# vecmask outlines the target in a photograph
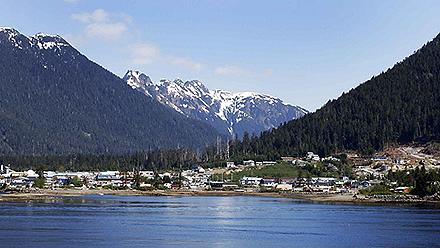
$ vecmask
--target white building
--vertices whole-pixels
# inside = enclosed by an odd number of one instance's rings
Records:
[[[312,152],[307,152],[306,158],[309,160],[318,161],[320,161],[320,157],[316,154],[315,154]]]
[[[139,173],[141,177],[144,177],[148,179],[149,180],[150,180],[154,179],[155,175],[153,171],[140,171]]]
[[[278,190],[285,191],[289,191],[293,189],[293,185],[292,184],[280,183],[282,184],[277,184],[275,188]]]
[[[244,177],[240,179],[240,184],[250,186],[256,186],[260,185],[260,181],[261,183],[262,178],[256,177]]]
[[[243,160],[243,165],[246,166],[255,166],[255,161],[253,160],[245,160],[244,162]]]
[[[229,168],[236,168],[236,166],[234,162],[227,162],[226,167]]]
[[[263,161],[262,164],[266,166],[273,165],[277,164],[276,163],[275,161]]]

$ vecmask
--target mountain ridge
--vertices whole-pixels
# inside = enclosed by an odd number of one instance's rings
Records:
[[[11,28],[0,28],[0,153],[23,154],[58,154],[81,153],[127,153],[158,148],[174,148],[181,147],[202,148],[216,140],[218,133],[209,126],[204,123],[189,119],[173,112],[155,100],[146,98],[143,94],[134,91],[129,87],[120,78],[83,55],[60,36],[40,34],[28,37]]]
[[[123,79],[132,88],[143,93],[148,96],[154,98],[178,112],[188,117],[203,121],[215,127],[220,133],[241,138],[245,132],[252,134],[258,134],[263,131],[273,128],[284,122],[301,117],[309,111],[298,106],[294,106],[284,103],[281,99],[265,94],[250,92],[244,92],[234,93],[222,90],[209,90],[201,81],[197,80],[184,81],[180,79],[176,79],[172,81],[166,79],[162,79],[156,84],[145,74],[135,70],[128,70]]]
[[[265,158],[276,159],[282,156],[301,156],[310,151],[325,155],[331,153],[352,150],[367,154],[380,150],[389,144],[398,143],[404,144],[413,142],[439,140],[440,135],[440,33],[431,41],[402,61],[398,62],[391,68],[341,95],[338,99],[329,101],[322,107],[315,112],[307,115],[300,119],[291,121],[276,129],[263,133],[258,139],[237,141],[231,146],[231,154],[236,157],[260,156]]]

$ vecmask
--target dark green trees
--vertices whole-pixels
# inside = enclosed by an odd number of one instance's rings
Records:
[[[61,38],[53,36],[34,38],[29,38],[11,29],[0,31],[0,154],[61,154],[84,153],[129,153],[158,148],[168,148],[187,147],[200,148],[215,141],[217,134],[211,127],[198,121],[192,120],[164,106],[155,100],[130,89],[123,80],[87,58]],[[43,49],[39,42],[51,42],[60,46],[49,46]]]
[[[391,143],[407,143],[415,141],[439,140],[440,136],[440,37],[438,36],[405,60],[396,64],[393,68],[386,71],[344,94],[336,100],[330,101],[314,113],[307,115],[300,119],[291,121],[274,130],[263,132],[259,138],[251,141],[233,142],[231,149],[231,155],[236,158],[248,152],[247,156],[253,157],[263,156],[267,159],[274,159],[288,155],[302,155],[309,150],[321,155],[346,150],[355,150],[365,153],[371,153]]]

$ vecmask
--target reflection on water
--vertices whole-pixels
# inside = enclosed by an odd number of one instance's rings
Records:
[[[77,197],[56,198],[28,203],[1,203],[0,208],[0,247],[94,247],[98,246],[121,247],[282,247],[429,247],[440,246],[440,209],[406,207],[314,204],[290,199],[250,197],[190,197],[116,196],[85,196]]]

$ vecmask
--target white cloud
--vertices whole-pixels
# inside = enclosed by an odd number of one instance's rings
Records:
[[[133,18],[129,15],[122,13],[120,15],[119,13],[119,17],[124,23],[128,24],[131,24],[133,22]]]
[[[223,66],[222,66],[215,68],[214,72],[216,75],[225,76],[246,76],[250,74],[249,71],[246,70],[237,66],[227,65]]]
[[[86,28],[86,32],[89,36],[96,37],[107,38],[112,39],[116,39],[122,36],[127,30],[126,24],[119,22],[116,23],[95,23],[89,24]]]
[[[136,43],[138,44],[134,44],[129,47],[130,51],[130,56],[131,62],[137,65],[140,65],[152,63],[152,62],[157,60],[160,54],[160,49],[157,47],[151,44],[147,43]]]
[[[169,63],[171,64],[180,66],[188,69],[195,70],[200,70],[203,66],[201,63],[194,61],[188,58],[180,57],[173,57],[169,59]]]
[[[150,43],[141,42],[143,43],[138,43],[132,44],[128,46],[128,55],[129,53],[131,63],[137,65],[141,65],[150,64],[154,62],[163,64],[179,66],[190,70],[197,71],[201,69],[204,65],[189,58],[173,56],[162,54],[160,48]]]
[[[104,22],[108,21],[109,19],[109,13],[102,9],[96,9],[96,10],[90,13],[86,12],[74,14],[71,15],[71,17],[74,21],[75,20],[85,23]]]
[[[148,42],[144,42],[137,39],[133,32],[127,32],[134,27],[129,26],[133,23],[132,17],[123,13],[114,14],[103,9],[97,9],[91,12],[74,13],[69,17],[73,20],[78,22],[83,25],[83,33],[76,35],[70,35],[72,39],[75,39],[75,44],[85,43],[91,39],[101,39],[107,41],[118,41],[117,45],[121,45],[126,48],[128,58],[133,65],[143,65],[157,62],[166,65],[178,66],[193,71],[199,71],[204,67],[203,64],[196,61],[190,58],[177,56],[165,53],[163,55],[159,47]]]
[[[85,29],[85,34],[91,37],[94,37],[113,40],[122,37],[124,33],[128,30],[127,26],[132,20],[130,16],[124,14],[118,15],[114,15],[102,9],[97,9],[92,12],[86,12],[74,14],[71,15],[71,19],[78,21],[82,23],[86,24]]]

